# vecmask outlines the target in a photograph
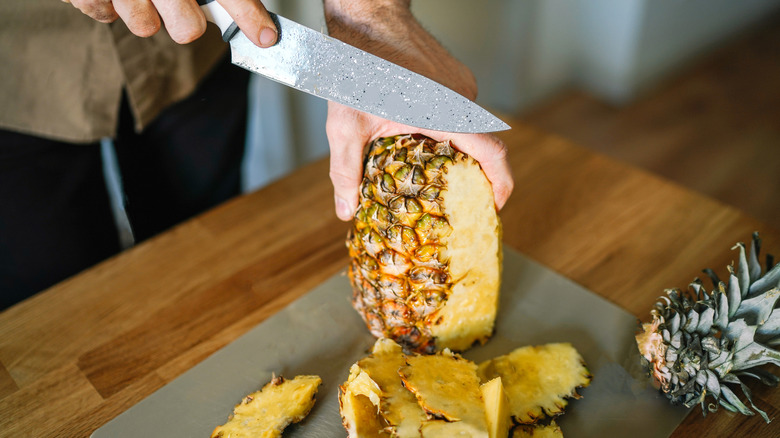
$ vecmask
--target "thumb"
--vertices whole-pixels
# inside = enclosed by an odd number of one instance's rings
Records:
[[[347,135],[343,132],[343,125],[331,123],[331,116],[326,125],[330,150],[330,170],[329,174],[334,190],[335,207],[338,218],[344,221],[348,221],[352,219],[358,206],[358,198],[359,188],[363,175],[363,152],[364,146],[361,136]]]
[[[260,47],[269,47],[274,45],[278,38],[278,31],[274,22],[260,0],[217,0],[224,8],[233,19],[237,25],[252,43]]]

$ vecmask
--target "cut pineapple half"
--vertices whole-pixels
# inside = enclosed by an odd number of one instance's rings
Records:
[[[223,425],[216,427],[211,436],[213,438],[274,438],[281,437],[284,429],[290,424],[299,422],[305,418],[313,407],[317,391],[321,383],[320,376],[302,375],[289,380],[279,377],[275,377],[259,391],[249,394],[235,407],[230,419]]]
[[[486,382],[496,377],[501,377],[505,390],[510,401],[510,411],[516,422],[527,424],[536,422],[540,417],[560,415],[568,403],[567,398],[580,398],[576,388],[588,386],[592,378],[582,358],[575,348],[570,343],[558,343],[539,346],[530,346],[518,348],[510,353],[479,364],[478,373],[482,382]]]
[[[487,423],[484,403],[482,398],[476,364],[446,350],[439,354],[407,356],[406,365],[398,370],[405,387],[415,395],[419,404],[429,415],[433,421],[426,422],[422,428],[423,436],[434,436],[432,431],[436,431],[436,436],[456,436],[461,435],[488,438]]]
[[[353,304],[374,336],[393,338],[409,351],[431,353],[447,348],[458,351],[466,350],[475,342],[485,342],[492,334],[499,296],[501,256],[501,226],[495,207],[492,187],[477,161],[455,149],[448,141],[438,142],[421,135],[401,135],[372,141],[367,155],[358,208],[346,240],[351,260],[348,273],[353,289]]]

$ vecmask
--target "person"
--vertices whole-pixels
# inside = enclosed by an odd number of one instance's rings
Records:
[[[0,5],[0,65],[0,76],[17,79],[0,87],[0,168],[0,285],[4,308],[119,251],[100,172],[99,138],[114,137],[126,194],[128,215],[141,240],[238,193],[237,174],[241,157],[235,145],[243,146],[243,125],[246,121],[246,73],[227,64],[226,45],[213,31],[195,0],[62,0],[74,8],[48,0],[28,0]],[[409,0],[324,0],[325,19],[330,35],[431,78],[473,100],[478,90],[474,76],[419,24],[411,12]],[[330,177],[334,191],[334,209],[339,219],[349,221],[357,208],[364,145],[377,137],[416,132],[438,139],[449,139],[479,162],[493,185],[496,207],[501,209],[514,188],[505,145],[494,135],[444,133],[410,127],[329,102],[326,129],[330,150]],[[260,48],[274,45],[278,37],[273,21],[260,0],[218,0],[247,37]],[[12,32],[20,33],[31,38],[11,39]]]

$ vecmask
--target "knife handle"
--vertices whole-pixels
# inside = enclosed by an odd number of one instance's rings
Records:
[[[219,3],[214,0],[198,0],[198,3],[203,11],[207,20],[216,24],[222,32],[222,37],[225,42],[228,42],[239,30],[238,26],[227,12]]]

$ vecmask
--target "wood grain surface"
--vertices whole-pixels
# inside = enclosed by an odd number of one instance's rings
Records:
[[[344,243],[347,226],[335,217],[326,160],[320,160],[268,187],[229,202],[70,279],[0,314],[0,437],[84,437],[345,267],[348,258]],[[780,254],[780,232],[733,208],[520,123],[510,122],[515,129],[500,135],[508,144],[517,187],[502,214],[505,243],[644,319],[664,288],[684,287],[707,266],[721,273],[737,254],[730,249],[736,241],[749,241],[752,231],[760,231],[766,250]],[[744,418],[722,410],[705,418],[695,409],[672,436],[780,436],[780,420],[767,425],[758,417]],[[753,385],[755,403],[774,418],[780,413],[780,391]]]

